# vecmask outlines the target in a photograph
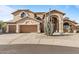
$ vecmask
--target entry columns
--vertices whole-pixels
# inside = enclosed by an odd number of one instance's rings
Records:
[[[59,20],[59,33],[63,33],[63,19],[60,15]]]
[[[19,24],[16,24],[16,33],[19,33],[20,27],[19,29]]]
[[[37,32],[40,33],[40,22],[37,26]]]

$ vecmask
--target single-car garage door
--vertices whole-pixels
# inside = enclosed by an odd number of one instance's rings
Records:
[[[20,33],[26,33],[33,32],[37,32],[37,25],[20,25]]]
[[[15,33],[16,31],[16,25],[9,25],[9,33]]]

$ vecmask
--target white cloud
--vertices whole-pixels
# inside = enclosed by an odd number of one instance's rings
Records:
[[[0,5],[0,20],[7,21],[12,19],[12,15],[11,14],[15,9],[12,8],[8,6],[2,5]]]

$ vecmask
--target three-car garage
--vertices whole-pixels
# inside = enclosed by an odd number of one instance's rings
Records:
[[[37,32],[37,25],[19,25],[19,30],[18,28],[19,32],[20,33],[28,33],[33,32]],[[9,25],[9,33],[16,33],[17,27],[16,29],[16,25]]]
[[[13,23],[8,23],[7,26],[7,32],[10,33],[25,33],[36,32],[40,32],[40,22],[33,19],[25,19],[23,22],[23,20]]]

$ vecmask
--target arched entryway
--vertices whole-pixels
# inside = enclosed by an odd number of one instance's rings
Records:
[[[50,20],[54,25],[54,32],[59,32],[59,22],[58,17],[54,15],[53,17],[52,15]]]

